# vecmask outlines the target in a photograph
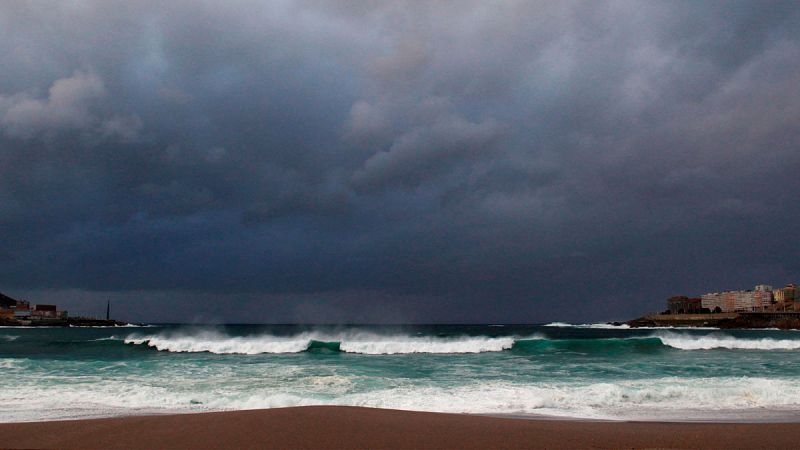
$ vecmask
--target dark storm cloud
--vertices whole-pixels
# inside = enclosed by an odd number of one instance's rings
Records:
[[[186,305],[233,320],[247,320],[260,305],[286,320],[382,320],[381,307],[395,320],[522,321],[623,317],[659,307],[667,295],[800,280],[795,256],[800,248],[792,226],[800,219],[800,127],[800,9],[793,2],[542,2],[283,2],[214,3],[80,2],[65,4],[9,2],[0,6],[0,170],[0,288],[80,304],[79,296],[153,296],[169,318]],[[133,318],[152,319],[128,306]]]

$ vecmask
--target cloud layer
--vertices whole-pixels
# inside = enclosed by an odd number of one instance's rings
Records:
[[[81,295],[165,297],[163,315],[176,318],[193,297],[198,309],[229,303],[231,311],[214,313],[229,320],[246,320],[261,306],[271,310],[256,320],[324,320],[336,304],[336,320],[495,321],[544,321],[552,318],[605,319],[661,308],[665,296],[800,280],[796,225],[800,216],[800,11],[793,2],[680,2],[676,3],[582,2],[330,2],[135,3],[90,1],[65,4],[7,3],[0,6],[0,236],[0,288],[11,293],[75,300]],[[159,320],[140,312],[139,320]]]

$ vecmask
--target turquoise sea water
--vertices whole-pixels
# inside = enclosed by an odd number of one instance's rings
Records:
[[[599,325],[572,326],[553,324],[545,326],[255,326],[156,326],[137,328],[0,328],[0,422],[143,414],[227,410],[325,404],[350,405],[416,410],[489,414],[540,415],[609,419],[797,421],[800,417],[800,332],[771,330],[705,330],[629,329]]]

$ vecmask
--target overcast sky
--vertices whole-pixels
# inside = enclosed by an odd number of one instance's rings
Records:
[[[109,298],[117,318],[145,321],[277,322],[531,322],[623,319],[664,308],[668,296],[800,281],[800,7],[797,2],[712,2],[422,1],[104,2],[0,2],[0,291],[40,303],[56,303],[74,313],[102,314]]]

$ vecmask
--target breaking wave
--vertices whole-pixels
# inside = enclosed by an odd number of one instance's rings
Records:
[[[704,335],[661,331],[648,335],[595,339],[550,339],[541,335],[523,337],[517,336],[460,336],[446,337],[372,334],[368,333],[352,333],[330,334],[309,332],[288,336],[265,335],[235,336],[208,331],[182,334],[131,335],[124,339],[125,344],[148,347],[161,351],[181,353],[199,353],[254,355],[261,354],[281,354],[307,352],[336,352],[371,355],[422,354],[469,354],[489,352],[499,352],[511,350],[524,353],[535,353],[545,351],[600,352],[649,352],[668,349],[679,350],[711,350],[718,349],[741,350],[791,350],[800,349],[800,339],[744,338],[717,333]],[[101,340],[116,340],[120,338],[110,337]]]
[[[800,349],[800,340],[792,339],[785,339],[763,338],[755,339],[739,338],[727,335],[694,335],[674,333],[660,333],[657,336],[664,345],[674,348],[684,350],[703,350],[720,349],[743,350],[791,350]]]
[[[366,333],[337,335],[326,335],[315,333],[303,333],[298,335],[284,337],[269,335],[233,337],[217,333],[206,333],[191,335],[174,335],[130,336],[123,341],[127,344],[145,345],[161,351],[180,352],[208,352],[218,354],[244,354],[248,355],[268,353],[274,354],[324,350],[373,355],[411,354],[416,353],[445,354],[457,354],[495,352],[511,349],[515,342],[514,337],[454,337],[450,338],[379,335]]]
[[[631,327],[626,324],[619,324],[619,325],[608,323],[582,324],[571,324],[563,322],[552,322],[544,325],[545,327],[568,328],[577,328],[600,329],[628,329]]]
[[[244,337],[232,337],[214,333],[203,333],[196,335],[178,336],[163,336],[159,335],[140,337],[129,337],[124,340],[125,344],[146,345],[160,351],[179,352],[206,352],[218,354],[244,354],[279,353],[295,353],[307,350],[311,344],[312,338],[302,336],[287,338],[283,338],[272,336]]]

